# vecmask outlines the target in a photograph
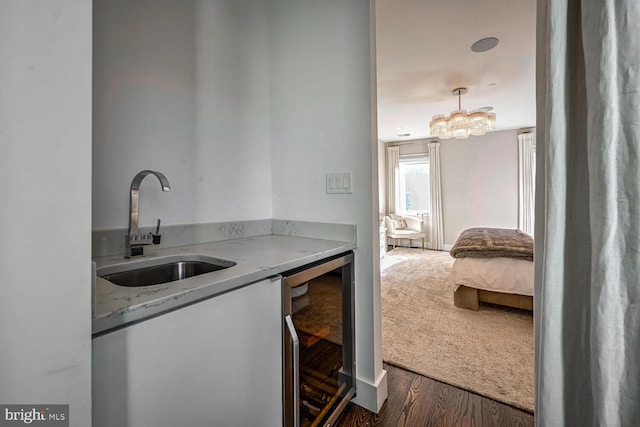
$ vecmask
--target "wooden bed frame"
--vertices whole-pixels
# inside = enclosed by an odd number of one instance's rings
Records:
[[[457,307],[478,311],[480,302],[484,302],[516,308],[533,311],[533,297],[529,296],[496,292],[477,289],[461,285],[454,292],[454,305]]]

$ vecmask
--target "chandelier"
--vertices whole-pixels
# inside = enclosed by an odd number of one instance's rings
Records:
[[[476,136],[483,135],[488,131],[495,129],[495,122],[496,118],[495,113],[490,113],[485,109],[472,110],[468,113],[461,109],[461,95],[467,92],[467,88],[455,88],[451,94],[459,96],[459,106],[458,110],[452,112],[448,117],[444,115],[437,115],[433,117],[430,123],[430,130],[431,136],[443,139],[455,138],[458,139],[464,139],[472,135]]]

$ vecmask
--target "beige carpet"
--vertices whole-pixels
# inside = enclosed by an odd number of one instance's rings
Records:
[[[448,279],[453,260],[447,252],[402,248],[396,248],[384,257],[381,264],[383,359],[387,362],[456,386],[529,411],[533,411],[534,401],[534,359],[533,318],[531,312],[483,305],[478,312],[458,308],[453,305],[453,289]]]

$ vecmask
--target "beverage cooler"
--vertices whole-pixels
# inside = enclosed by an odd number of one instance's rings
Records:
[[[284,354],[284,426],[289,427],[299,427],[332,426],[348,402],[355,394],[354,319],[354,275],[353,252],[348,252],[283,274]]]

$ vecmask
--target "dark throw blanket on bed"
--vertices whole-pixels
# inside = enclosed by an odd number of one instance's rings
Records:
[[[530,260],[533,261],[533,238],[527,234],[515,229],[485,228],[471,228],[463,231],[450,251],[450,255],[455,258],[468,257],[506,257]]]

